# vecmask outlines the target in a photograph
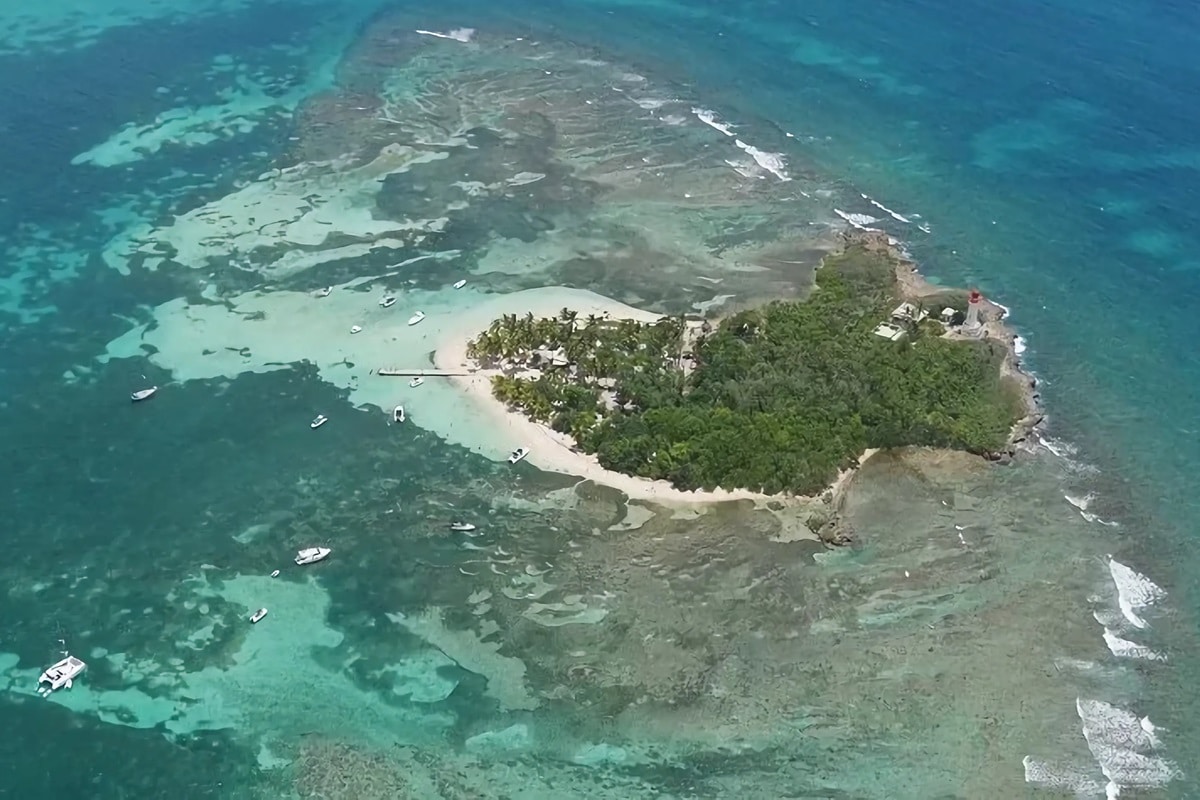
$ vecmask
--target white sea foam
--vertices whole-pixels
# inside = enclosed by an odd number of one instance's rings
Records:
[[[747,178],[754,178],[759,177],[754,168],[749,162],[743,164],[726,159],[724,163],[731,167],[741,176]]]
[[[1119,523],[1115,521],[1107,520],[1101,518],[1097,515],[1093,513],[1085,511],[1081,511],[1081,516],[1090,523],[1096,523],[1110,527],[1119,527]]]
[[[1095,498],[1095,493],[1089,493],[1081,497],[1075,497],[1071,495],[1064,495],[1064,497],[1071,505],[1080,510],[1084,511],[1088,508],[1090,504]]]
[[[1105,791],[1105,785],[1098,777],[1075,765],[1041,761],[1026,755],[1023,761],[1026,782],[1046,788],[1070,790],[1081,796],[1095,796]]]
[[[911,225],[911,219],[885,206],[866,194],[860,193],[860,196],[874,206],[898,221]]]
[[[991,303],[1001,309],[1001,319],[1005,319],[1011,316],[1011,309],[1008,307],[994,300],[990,300]]]
[[[415,33],[422,35],[451,40],[466,43],[471,41],[476,31],[471,28],[458,28],[445,33],[418,29]]]
[[[843,219],[856,229],[863,230],[875,230],[869,226],[879,220],[866,214],[850,213],[834,208],[833,212]]]
[[[1167,657],[1150,648],[1122,638],[1115,633],[1109,628],[1105,626],[1104,639],[1110,651],[1114,656],[1152,661],[1166,661]]]
[[[785,169],[786,163],[782,154],[766,152],[746,143],[740,139],[735,139],[735,145],[751,156],[759,167],[766,170],[785,182],[791,180]]]
[[[1024,337],[1018,335],[1014,338],[1013,347],[1014,353],[1019,356],[1026,352],[1027,346],[1027,342]]]
[[[1077,710],[1088,746],[1104,774],[1109,780],[1106,790],[1108,798],[1118,797],[1122,788],[1151,788],[1163,786],[1179,775],[1178,767],[1153,752],[1162,745],[1150,720],[1100,700],[1087,700],[1080,698],[1077,702]]]
[[[735,133],[731,125],[720,121],[714,112],[710,110],[694,107],[692,112],[699,120],[729,137],[734,137]]]
[[[1038,436],[1039,444],[1054,455],[1065,460],[1072,460],[1072,457],[1076,454],[1077,450],[1072,444],[1046,436]]]
[[[1152,606],[1166,596],[1165,592],[1148,578],[1120,562],[1110,557],[1109,562],[1110,572],[1118,593],[1118,604],[1124,617],[1137,628],[1142,629],[1148,628],[1149,624],[1140,616],[1139,612]]]

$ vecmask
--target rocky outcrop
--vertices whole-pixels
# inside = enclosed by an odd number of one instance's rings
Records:
[[[836,514],[815,530],[822,543],[833,546],[846,546],[854,543],[855,534],[852,526],[841,514]]]

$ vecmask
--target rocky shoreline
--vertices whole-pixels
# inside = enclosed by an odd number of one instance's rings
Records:
[[[1013,425],[1005,446],[999,450],[975,453],[990,463],[1009,464],[1047,419],[1043,406],[1036,376],[1024,369],[1017,347],[1018,336],[1004,321],[1008,309],[984,297],[981,313],[982,325],[975,335],[952,334],[964,338],[984,339],[1003,348],[1004,356],[1001,365],[1001,377],[1010,381],[1018,391],[1023,414]],[[893,263],[900,299],[916,303],[937,298],[949,299],[967,293],[966,289],[949,288],[929,283],[920,272],[918,264],[884,231],[856,230],[843,233],[843,247],[860,246],[869,251],[886,254]],[[869,451],[825,492],[817,497],[794,498],[807,505],[816,499],[828,509],[828,514],[814,514],[806,523],[819,540],[828,546],[839,547],[855,543],[855,532],[842,512],[845,498],[863,463],[877,451]]]
[[[1009,312],[1006,308],[984,297],[981,312],[982,325],[976,334],[970,335],[959,332],[952,334],[957,338],[983,339],[1003,347],[1005,354],[1001,367],[1001,377],[1010,380],[1019,391],[1023,415],[1013,426],[1006,446],[1000,450],[978,454],[992,461],[1007,461],[1015,456],[1019,445],[1025,442],[1046,420],[1036,376],[1025,370],[1016,347],[1019,336],[1003,321]],[[845,246],[859,245],[873,252],[885,253],[894,263],[896,281],[903,299],[914,303],[939,297],[946,298],[964,294],[969,290],[939,286],[928,282],[920,272],[918,264],[905,253],[896,242],[883,232],[853,230],[844,235]]]

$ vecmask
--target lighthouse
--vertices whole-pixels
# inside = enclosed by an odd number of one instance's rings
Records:
[[[980,314],[983,298],[982,294],[977,290],[971,290],[969,297],[966,315],[963,327],[971,330],[979,328],[981,324]]]

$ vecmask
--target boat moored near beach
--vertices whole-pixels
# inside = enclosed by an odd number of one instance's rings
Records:
[[[65,657],[48,668],[38,678],[38,693],[45,696],[61,688],[71,688],[73,684],[73,679],[86,670],[87,664],[74,656],[65,655]]]
[[[264,618],[268,614],[268,609],[264,607],[257,610],[248,620],[253,624],[255,624]]]
[[[328,417],[322,414],[318,414],[310,423],[310,428],[314,429],[318,428],[323,425],[328,421]]]
[[[413,388],[418,387],[424,383],[424,377],[418,376],[409,381],[409,386]]]
[[[296,565],[305,565],[318,562],[328,557],[331,552],[331,548],[321,547],[312,547],[299,550],[295,558]]]
[[[393,411],[393,422],[398,423],[403,423],[406,419],[404,407],[401,405],[397,405]]]
[[[410,326],[415,325],[419,323],[425,319],[426,314],[425,316],[424,312],[419,311],[408,319],[407,324]]]
[[[519,447],[510,454],[507,461],[511,464],[515,464],[524,459],[530,452],[528,448],[523,447]]]
[[[395,304],[398,299],[394,296],[389,295],[384,297],[380,300],[379,305],[384,308],[388,308]]]
[[[157,392],[158,388],[156,385],[151,387],[135,391],[131,393],[131,402],[138,402],[146,400],[153,396]]]

